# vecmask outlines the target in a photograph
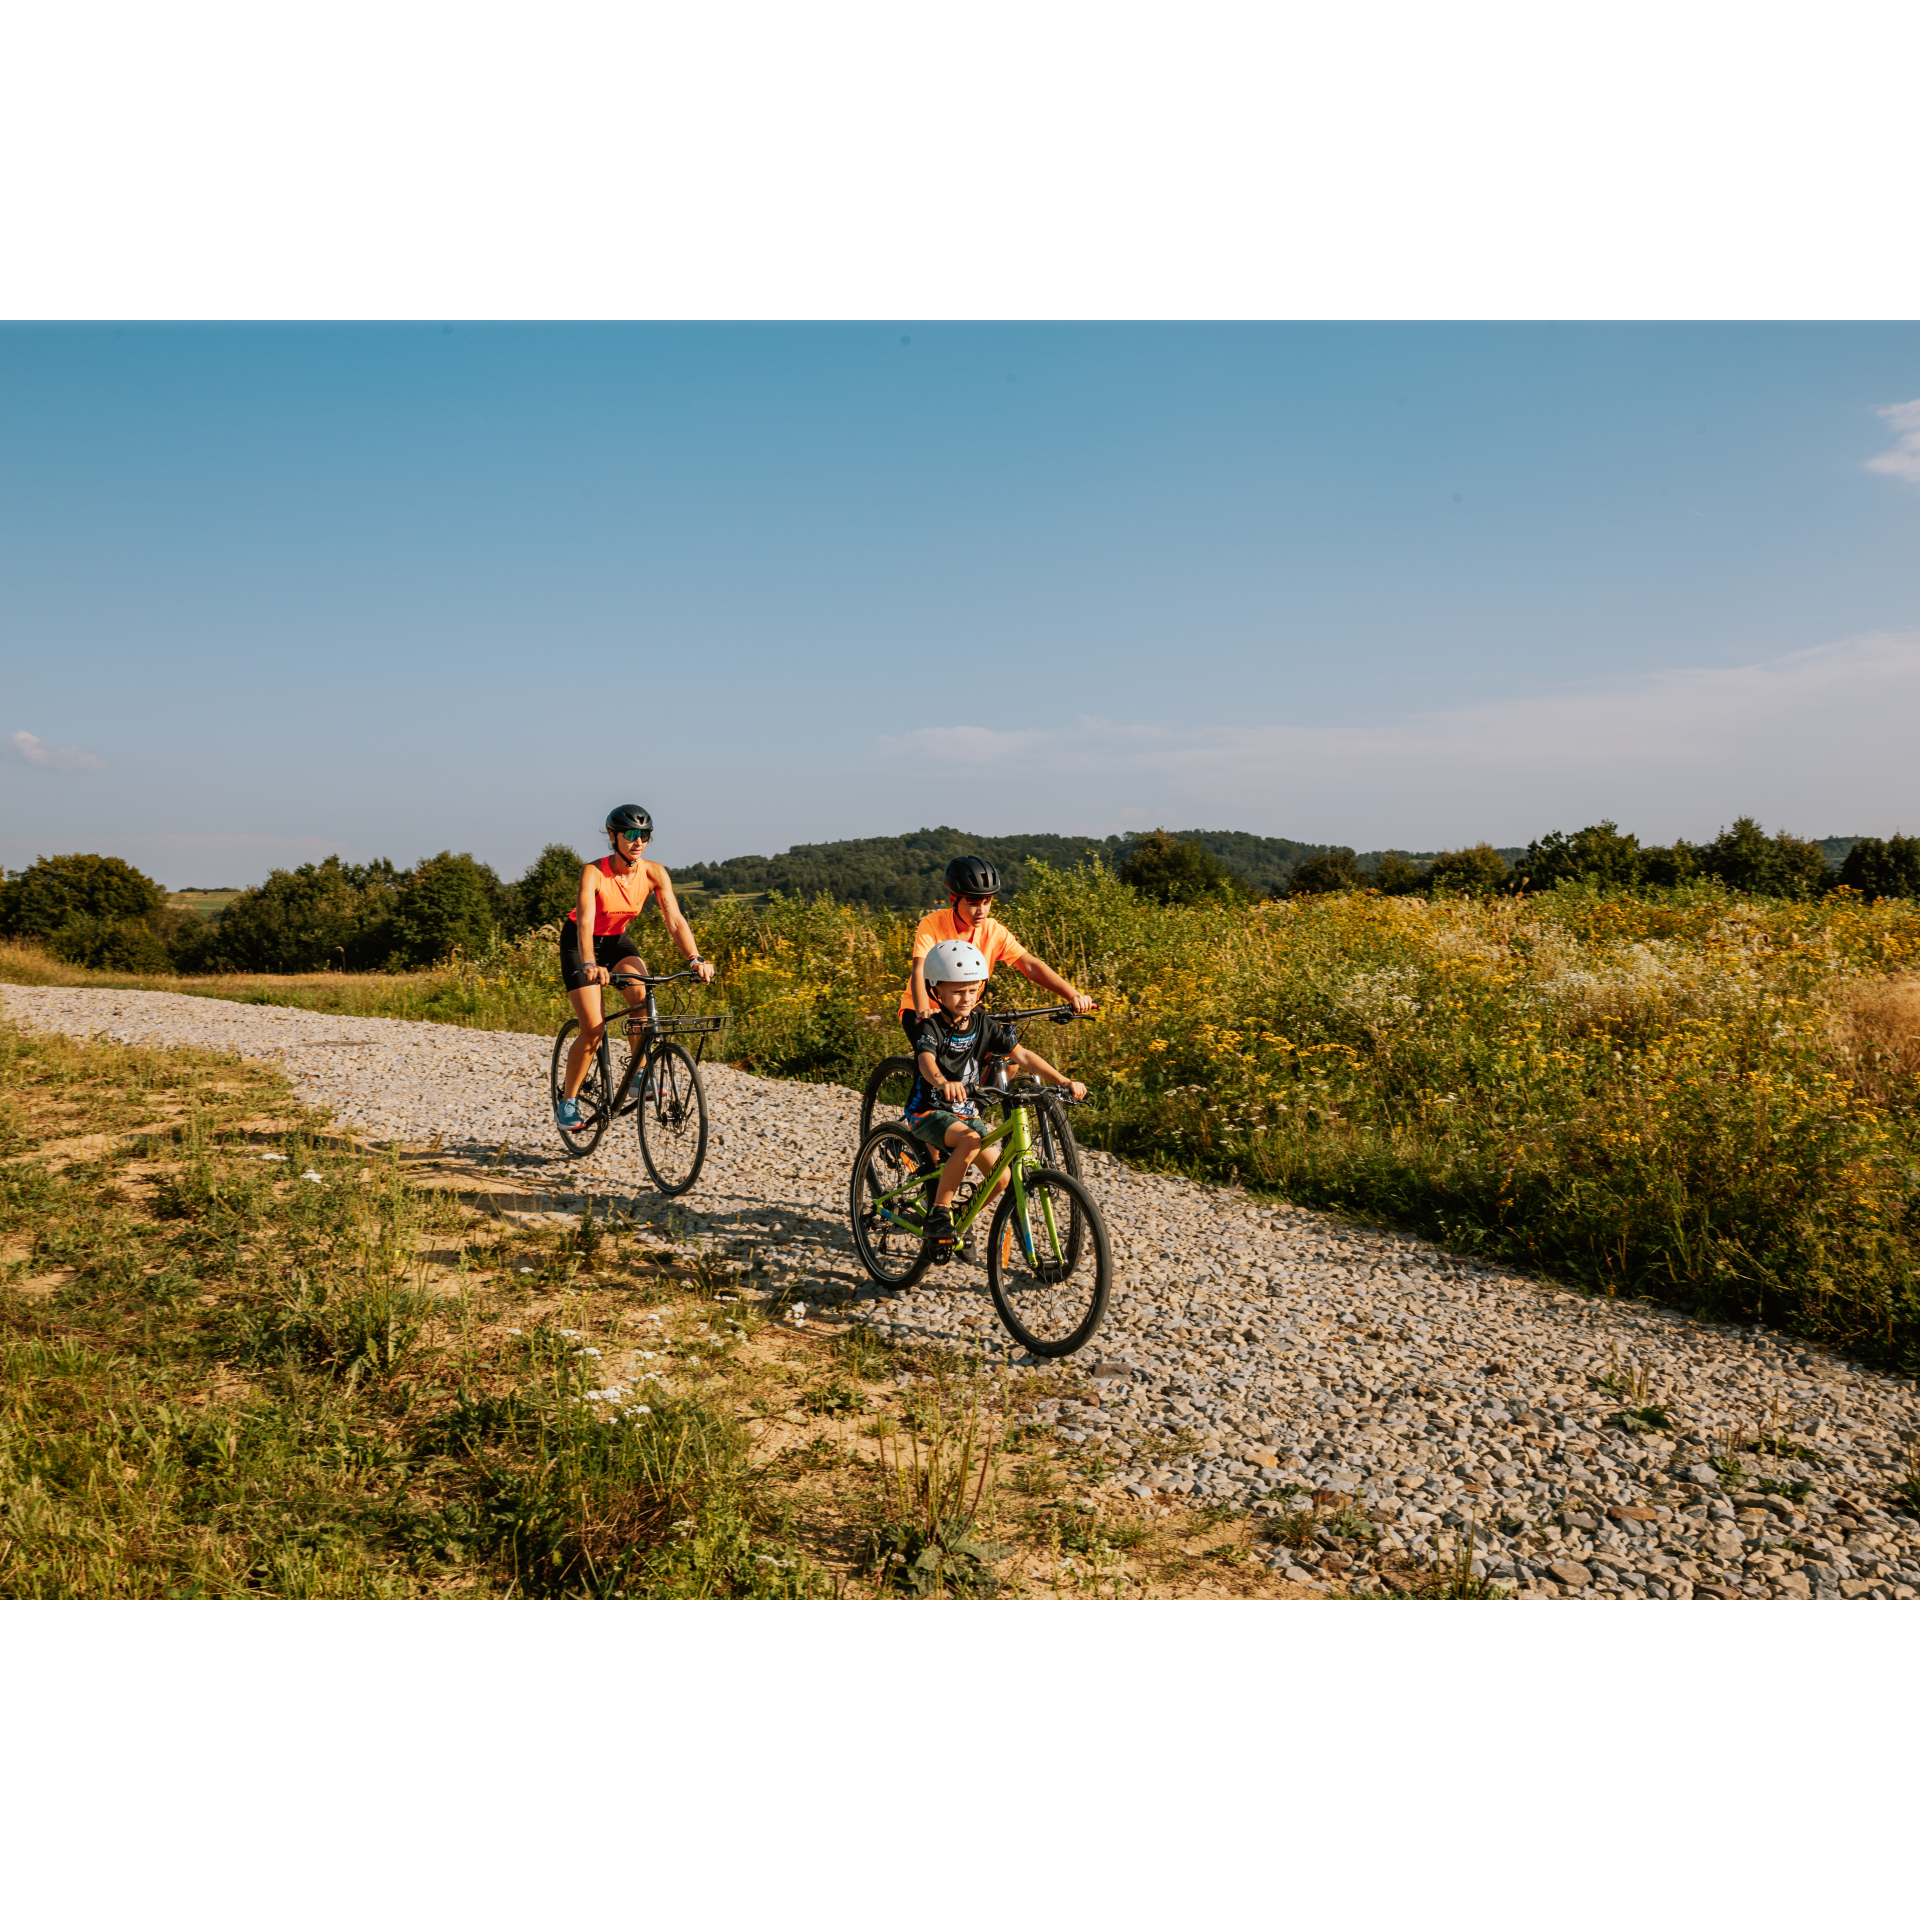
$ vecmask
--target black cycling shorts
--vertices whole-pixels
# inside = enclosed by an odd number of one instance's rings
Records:
[[[564,924],[560,942],[560,957],[565,990],[571,992],[587,986],[583,974],[577,922],[569,921]],[[639,959],[638,950],[631,938],[625,932],[615,935],[594,935],[594,964],[610,970],[622,959]]]
[[[899,1019],[910,1049],[917,1054],[918,1048],[918,1038],[922,1017],[910,1006],[900,1011]]]

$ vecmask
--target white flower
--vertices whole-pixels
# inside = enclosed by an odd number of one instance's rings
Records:
[[[596,1347],[585,1347],[580,1350],[584,1356],[600,1357],[600,1350]]]
[[[323,1183],[322,1176],[316,1171],[310,1170],[301,1176],[303,1180],[319,1184]]]
[[[578,1339],[582,1337],[578,1330],[563,1328],[555,1329],[559,1335],[570,1339]]]
[[[522,1329],[515,1327],[510,1327],[503,1330],[507,1335],[521,1335]]]
[[[535,1270],[529,1266],[522,1266],[516,1270],[520,1274],[532,1274]]]
[[[283,1162],[288,1159],[288,1155],[273,1153],[262,1153],[259,1157],[265,1161]]]

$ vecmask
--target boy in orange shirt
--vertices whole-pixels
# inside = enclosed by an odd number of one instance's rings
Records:
[[[1000,889],[996,868],[979,856],[967,854],[950,862],[945,872],[951,905],[922,917],[916,930],[910,978],[898,1011],[909,1046],[916,1046],[920,1022],[934,1010],[924,975],[925,957],[938,942],[961,940],[977,948],[985,959],[989,978],[995,965],[1004,961],[1029,980],[1062,998],[1079,1014],[1095,1010],[1092,997],[1078,991],[1043,962],[1028,952],[1003,924],[992,917],[993,900]]]

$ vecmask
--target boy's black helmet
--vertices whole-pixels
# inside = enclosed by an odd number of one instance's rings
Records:
[[[617,806],[606,818],[605,830],[610,833],[621,830],[638,831],[644,836],[651,837],[653,830],[653,822],[651,816],[645,808],[635,804]]]
[[[956,894],[995,895],[1001,890],[997,870],[980,856],[968,855],[955,858],[945,869],[945,879],[949,891]]]

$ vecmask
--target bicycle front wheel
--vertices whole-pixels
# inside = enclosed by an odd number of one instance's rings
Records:
[[[550,1068],[550,1100],[563,1147],[574,1157],[587,1157],[598,1147],[609,1120],[608,1048],[603,1040],[595,1052],[577,1097],[584,1124],[576,1130],[560,1128],[556,1112],[563,1093],[567,1055],[580,1026],[578,1020],[570,1017],[560,1028],[554,1044]]]
[[[996,1310],[1015,1340],[1040,1357],[1055,1358],[1075,1353],[1093,1337],[1105,1314],[1111,1286],[1111,1259],[1104,1221],[1086,1188],[1070,1174],[1034,1166],[1023,1173],[1019,1202],[1011,1185],[996,1210],[988,1243],[987,1279]]]
[[[1064,1171],[1077,1180],[1083,1177],[1077,1144],[1066,1109],[1057,1100],[1047,1100],[1032,1107],[1030,1129],[1035,1150],[1044,1165]]]
[[[918,1077],[917,1063],[914,1055],[891,1057],[880,1062],[869,1076],[863,1094],[860,1118],[860,1135],[863,1140],[879,1122],[897,1120],[904,1109]]]
[[[869,1275],[884,1288],[897,1293],[917,1282],[930,1262],[931,1254],[924,1240],[925,1213],[932,1200],[932,1183],[924,1178],[934,1169],[934,1155],[904,1124],[882,1123],[865,1138],[857,1155],[849,1188],[849,1207],[856,1250]]]
[[[638,1099],[638,1133],[642,1156],[654,1185],[671,1198],[692,1188],[703,1166],[708,1140],[708,1121],[704,1090],[695,1062],[685,1048],[674,1042],[663,1042],[652,1051],[643,1072]]]

